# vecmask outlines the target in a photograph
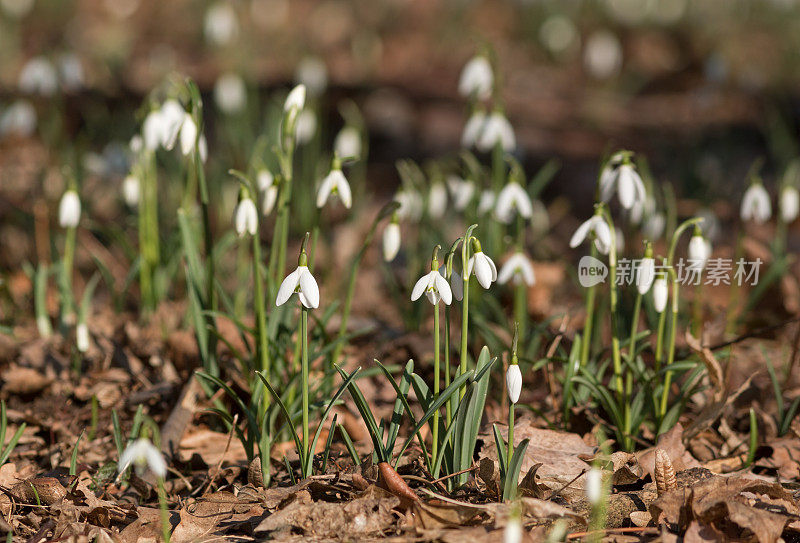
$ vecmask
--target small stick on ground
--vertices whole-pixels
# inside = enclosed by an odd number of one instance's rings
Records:
[[[621,528],[612,528],[592,531],[576,532],[571,533],[566,536],[567,539],[577,539],[595,535],[608,534],[612,534],[635,533],[639,532],[644,533],[650,533],[648,532],[658,533],[658,529],[654,527],[623,527]]]

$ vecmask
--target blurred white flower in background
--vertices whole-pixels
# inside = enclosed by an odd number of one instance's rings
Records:
[[[468,119],[463,131],[461,141],[461,145],[466,148],[470,148],[476,146],[480,135],[486,122],[487,118],[486,112],[481,109],[476,109]]]
[[[235,114],[240,112],[245,108],[247,100],[246,86],[244,81],[241,76],[235,73],[225,73],[218,78],[214,87],[213,94],[215,103],[220,110],[227,114]]]
[[[504,114],[500,111],[496,110],[489,115],[481,129],[476,145],[479,150],[485,152],[491,151],[498,144],[501,146],[504,152],[511,152],[515,150],[516,146],[516,140],[513,128]]]
[[[491,211],[495,207],[496,196],[492,190],[486,189],[481,192],[477,208],[477,212],[479,215],[483,215]]]
[[[463,179],[456,175],[450,175],[447,179],[447,186],[450,192],[450,196],[453,202],[453,206],[456,211],[463,211],[473,198],[475,191],[475,187],[472,181]]]
[[[65,228],[76,228],[79,222],[81,213],[81,203],[77,192],[73,189],[68,189],[63,195],[59,203],[58,218],[60,227]]]
[[[579,37],[577,28],[570,18],[560,14],[556,14],[548,17],[542,24],[539,30],[539,39],[546,49],[552,54],[558,56],[563,56],[574,50],[579,43]]]
[[[255,203],[249,195],[244,195],[241,199],[236,207],[234,215],[234,227],[236,232],[239,237],[243,237],[245,233],[252,235],[256,234],[258,226],[258,214]]]
[[[58,77],[56,69],[50,61],[42,56],[30,58],[23,67],[20,73],[18,82],[20,90],[25,93],[32,94],[37,94],[48,97],[54,95],[58,89]]]
[[[522,543],[523,529],[521,521],[518,515],[514,515],[508,519],[504,530],[503,539],[503,543]],[[517,373],[519,370],[517,366]],[[520,377],[520,383],[521,381],[521,375]],[[511,403],[517,403],[515,401]],[[509,367],[509,372],[511,371]],[[508,375],[507,380],[508,382]]]
[[[310,109],[303,109],[299,114],[296,123],[295,136],[298,144],[305,144],[311,141],[316,133],[317,129],[317,117],[314,111]]]
[[[498,274],[498,283],[505,284],[510,280],[513,285],[525,284],[532,287],[535,283],[535,275],[533,265],[525,254],[521,252],[516,252],[506,260]]]
[[[323,180],[318,190],[316,202],[317,208],[322,208],[330,198],[332,196],[337,196],[346,209],[350,209],[352,205],[352,196],[349,184],[340,167],[334,167]]]
[[[413,190],[409,189],[400,189],[395,195],[394,200],[398,202],[400,206],[397,211],[399,217],[413,221],[419,220],[422,215],[424,208],[423,200],[420,194]]]
[[[688,259],[698,264],[701,268],[705,267],[705,264],[712,253],[712,248],[710,243],[703,236],[699,229],[696,229],[688,245]]]
[[[752,220],[757,224],[762,224],[770,219],[772,212],[770,197],[762,183],[757,182],[750,185],[743,197],[740,212],[741,219],[744,221]]]
[[[498,193],[495,209],[495,216],[501,223],[510,224],[517,213],[525,219],[530,219],[533,213],[533,209],[531,200],[527,192],[520,184],[515,181],[511,181]]]
[[[595,506],[599,504],[603,497],[602,480],[602,472],[593,466],[586,474],[586,479],[585,486],[587,499],[592,506]]]
[[[221,0],[210,7],[206,12],[204,22],[204,32],[206,40],[215,45],[225,45],[230,43],[239,34],[239,23],[234,9],[231,3],[226,0]]]
[[[305,57],[298,63],[295,74],[295,81],[299,84],[303,85],[307,88],[309,96],[316,97],[321,96],[327,88],[328,84],[328,75],[325,63],[319,57]]]
[[[25,100],[18,100],[3,110],[0,116],[0,137],[11,135],[16,135],[22,137],[28,137],[32,135],[36,129],[37,117],[35,109],[31,103]]]
[[[74,53],[65,53],[58,58],[58,66],[63,88],[68,91],[74,91],[79,90],[85,86],[86,81],[83,66],[79,57]]]
[[[605,30],[597,31],[590,35],[586,42],[584,53],[584,64],[588,72],[594,77],[598,79],[605,79],[610,78],[618,74],[622,66],[623,58],[622,46],[615,34]]]
[[[361,157],[362,149],[362,144],[361,135],[358,129],[354,126],[346,125],[338,133],[334,142],[334,150],[337,155],[343,159],[349,158],[358,159]]]
[[[142,475],[145,470],[150,470],[153,474],[162,479],[166,476],[167,466],[165,461],[159,450],[155,448],[149,440],[145,438],[140,438],[128,446],[124,451],[119,460],[119,473],[123,473],[129,466],[134,465],[138,475]]]
[[[428,201],[428,213],[431,218],[436,219],[443,217],[446,211],[448,201],[446,184],[442,181],[436,181],[431,186]]]
[[[272,212],[277,201],[278,193],[278,186],[272,173],[265,169],[263,169],[258,172],[256,179],[258,188],[264,194],[262,204],[262,214],[266,216]]]
[[[90,336],[87,324],[84,322],[79,322],[76,327],[76,347],[79,352],[84,353],[89,350],[90,344]]]
[[[779,205],[782,220],[787,223],[791,223],[797,218],[800,211],[800,193],[798,193],[798,189],[792,186],[786,186],[781,190]]]
[[[104,4],[107,11],[108,11],[118,19],[124,19],[133,15],[139,7],[140,3],[140,0],[104,0]]]
[[[663,234],[666,224],[666,219],[663,213],[659,212],[654,212],[648,216],[642,225],[641,230],[644,237],[651,240],[659,239]]]
[[[661,274],[654,282],[652,287],[654,307],[658,313],[663,313],[666,307],[668,299],[668,286],[666,278]]]
[[[34,5],[34,0],[0,0],[0,5],[5,13],[11,17],[19,19],[28,14],[32,9]]]
[[[642,180],[632,163],[625,162],[616,167],[605,167],[600,179],[600,198],[605,202],[610,201],[614,193],[615,189],[619,200],[623,208],[630,210],[637,204],[643,206],[646,204],[647,194]]]
[[[461,73],[458,85],[458,90],[461,95],[467,97],[473,97],[480,100],[485,100],[490,97],[493,89],[494,78],[491,64],[485,55],[477,55],[468,61],[465,65]]]
[[[138,206],[140,199],[140,182],[137,176],[131,175],[127,175],[123,181],[122,186],[122,191],[123,199],[128,206],[132,208]]]
[[[383,257],[386,262],[392,262],[398,253],[401,245],[401,234],[400,227],[397,221],[393,219],[385,228],[383,233],[382,240]]]

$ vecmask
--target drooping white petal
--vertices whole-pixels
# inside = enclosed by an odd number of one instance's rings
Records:
[[[498,143],[505,152],[512,152],[516,147],[516,141],[513,128],[506,117],[500,111],[495,111],[489,115],[477,140],[476,145],[479,150],[485,152],[491,151]]]
[[[252,235],[256,234],[258,222],[258,213],[255,204],[251,198],[247,197],[241,200],[237,206],[234,218],[234,226],[237,234],[240,238],[246,233]]]
[[[587,499],[591,505],[595,505],[599,503],[603,496],[602,485],[602,473],[599,469],[592,467],[586,474],[586,480],[585,484]]]
[[[515,404],[518,402],[521,390],[522,382],[522,376],[518,364],[510,364],[506,374],[506,381],[508,396],[511,403]]]
[[[343,174],[342,177],[337,186],[339,196],[345,208],[350,209],[352,205],[352,198],[351,189],[347,180]]]
[[[349,184],[346,179],[342,171],[338,169],[333,169],[323,180],[318,191],[317,198],[317,208],[323,207],[332,194],[337,194],[340,198],[344,206],[349,209],[352,203],[352,198]]]
[[[274,184],[274,176],[268,169],[262,169],[258,171],[256,178],[256,183],[259,191],[265,191]]]
[[[59,204],[59,225],[63,228],[76,228],[79,222],[81,213],[81,205],[79,197],[75,190],[70,189],[64,193]]]
[[[620,203],[624,209],[630,209],[633,205],[636,199],[636,191],[635,182],[633,177],[635,174],[631,165],[627,164],[623,164],[619,169],[617,180],[617,190]]]
[[[334,144],[334,149],[337,155],[341,158],[352,158],[357,159],[361,157],[362,145],[361,135],[358,129],[353,126],[345,126],[340,130],[335,139]]]
[[[401,233],[399,224],[395,222],[390,222],[383,231],[383,257],[386,262],[392,262],[398,253],[401,245]]]
[[[509,257],[503,265],[497,276],[497,283],[504,284],[511,280],[516,285],[523,283],[531,287],[535,282],[535,275],[532,265],[526,256],[522,253],[518,252]]]
[[[787,223],[791,223],[797,218],[800,213],[800,194],[796,188],[792,186],[787,186],[782,190],[780,198],[780,209],[782,220]]]
[[[709,247],[702,235],[693,235],[689,242],[688,251],[689,259],[700,264],[701,267],[704,267],[706,261],[710,255]]]
[[[299,84],[290,91],[284,103],[284,111],[289,112],[293,110],[298,111],[304,108],[306,96],[306,88],[304,84]]]
[[[123,198],[126,204],[130,207],[135,207],[138,205],[140,197],[140,182],[138,178],[132,175],[129,175],[123,180],[122,189]]]
[[[165,149],[170,150],[173,148],[179,133],[184,122],[186,113],[178,101],[174,99],[168,99],[161,105],[161,144]]]
[[[180,139],[181,151],[183,155],[189,155],[194,149],[197,138],[198,130],[193,118],[189,113],[185,113],[184,120],[180,130]]]
[[[298,266],[299,276],[299,281],[300,291],[306,300],[301,300],[306,307],[310,309],[316,309],[319,305],[319,289],[316,281],[307,266]]]
[[[300,273],[299,268],[287,275],[281,284],[275,302],[276,306],[280,306],[287,302],[290,297],[296,290],[300,280]]]
[[[157,477],[162,478],[166,477],[167,466],[165,461],[159,450],[154,447],[150,441],[144,438],[140,438],[132,443],[125,449],[120,457],[118,464],[118,469],[119,473],[123,473],[126,469],[132,465],[136,466],[137,470],[141,472],[142,468],[146,468],[153,472]]]
[[[90,337],[88,327],[85,322],[80,322],[76,327],[76,346],[78,351],[83,353],[89,350],[90,343]]]
[[[434,287],[441,297],[442,301],[444,301],[446,305],[450,305],[452,302],[452,292],[450,286],[447,281],[438,271],[432,272],[434,275]]]
[[[145,119],[142,129],[144,144],[145,148],[151,151],[155,151],[161,144],[162,138],[162,125],[163,123],[160,110],[154,110],[149,112]]]
[[[411,301],[415,301],[421,297],[428,287],[430,278],[427,274],[419,279],[416,283],[412,290],[411,297]]]
[[[636,284],[638,292],[643,295],[648,292],[653,283],[655,276],[655,262],[653,258],[643,258],[639,263],[636,278]]]
[[[461,145],[466,148],[470,148],[476,146],[479,138],[484,129],[487,120],[487,116],[485,112],[478,110],[471,115],[466,123],[462,134]]]
[[[451,290],[454,298],[459,301],[463,300],[463,279],[461,273],[456,273],[454,270],[451,276],[450,281]]]
[[[570,240],[569,244],[571,248],[575,248],[582,243],[586,238],[589,233],[593,228],[594,222],[594,217],[593,217],[583,222],[579,227],[578,227],[573,235]]]
[[[654,306],[658,313],[663,313],[666,307],[668,299],[668,287],[666,279],[662,277],[655,280],[652,287]]]
[[[605,247],[611,247],[611,234],[610,227],[603,218],[599,216],[593,217],[594,224],[593,228],[597,240]],[[605,253],[608,253],[606,249]]]
[[[273,210],[277,200],[278,194],[278,187],[274,185],[271,185],[265,190],[263,199],[262,212],[265,216],[269,215]]]

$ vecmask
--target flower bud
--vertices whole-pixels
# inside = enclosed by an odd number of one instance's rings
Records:
[[[392,221],[385,227],[383,234],[383,257],[386,262],[392,262],[397,255],[399,251],[401,243],[401,233],[399,225],[396,221]]]
[[[516,404],[519,399],[520,391],[521,393],[522,379],[521,372],[517,364],[511,364],[508,368],[506,378],[507,390],[509,398],[512,404]]]
[[[652,287],[654,306],[658,313],[663,313],[666,307],[668,299],[668,287],[667,280],[662,276],[655,280]]]
[[[69,189],[63,195],[59,205],[59,225],[63,228],[76,228],[79,222],[81,213],[81,204],[77,192],[73,189]]]
[[[76,328],[76,345],[79,352],[84,352],[88,351],[90,343],[89,331],[87,325],[83,322],[79,322]]]
[[[602,483],[602,473],[599,469],[592,467],[586,474],[586,478],[585,487],[587,499],[591,505],[595,506],[600,503],[603,496]]]

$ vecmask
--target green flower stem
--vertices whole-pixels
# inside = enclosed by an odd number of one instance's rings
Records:
[[[289,205],[291,200],[293,176],[294,146],[294,139],[291,138],[282,161],[283,186],[280,191],[277,216],[278,215],[273,243],[273,251],[278,251],[271,259],[271,265],[275,262],[275,266],[271,274],[275,289],[280,283],[280,275],[285,268],[287,245],[288,247],[289,221]],[[271,293],[271,296],[276,293]]]
[[[522,338],[526,337],[527,315],[527,284],[522,280],[515,288],[513,307],[514,315],[514,320],[517,324],[519,333]],[[524,219],[521,214],[517,214],[516,248],[518,252],[522,253],[524,249],[525,239],[525,228]]]
[[[75,315],[73,290],[73,277],[74,257],[76,242],[76,228],[70,227],[66,229],[65,238],[63,265],[63,295],[64,299],[62,301],[63,307],[62,322],[72,324],[75,319]]]
[[[636,353],[636,342],[638,326],[640,315],[643,295],[637,291],[631,325],[631,329],[629,342],[628,357],[631,362],[635,359]]]
[[[509,407],[508,430],[507,453],[507,463],[505,469],[506,477],[511,477],[516,476],[516,473],[511,473],[511,461],[513,457],[514,447],[514,436],[515,414],[515,404],[511,401]],[[508,483],[504,481],[504,488]]]
[[[663,346],[666,316],[666,309],[659,314],[657,333],[656,347],[655,356],[655,370],[656,374],[660,371],[663,358]]]
[[[444,380],[445,378],[444,386],[445,390],[450,385],[451,379],[450,356],[450,305],[445,305],[445,321],[444,362]],[[446,427],[449,427],[452,421],[452,403],[449,399],[446,403]]]
[[[257,232],[253,237],[253,266],[254,288],[254,301],[256,317],[256,332],[258,337],[257,354],[260,368],[265,376],[270,376],[270,364],[267,338],[266,313],[264,299],[264,292],[263,279],[261,265],[261,254],[260,237]],[[265,398],[269,395],[264,394]]]
[[[492,170],[492,181],[491,186],[495,199],[503,187],[505,179],[505,165],[504,151],[501,143],[498,141],[494,146],[492,150],[491,166]],[[491,252],[497,254],[500,250],[502,238],[502,224],[498,221],[490,221],[490,234]]]
[[[301,387],[302,401],[302,418],[303,446],[305,449],[305,455],[301,455],[301,461],[314,453],[310,449],[309,426],[309,375],[308,352],[308,341],[307,337],[308,329],[308,309],[301,305],[301,328],[300,332],[302,345],[302,363]],[[312,463],[303,461],[304,472],[307,465],[311,467]],[[307,477],[311,474],[303,472],[303,476]]]
[[[433,403],[438,399],[440,391],[440,331],[439,316],[440,312],[439,303],[434,305],[434,373],[433,396]],[[432,442],[432,451],[431,456],[433,459],[437,458],[438,448],[438,441],[440,412],[437,408],[433,415]],[[436,477],[437,473],[432,475]]]
[[[667,363],[667,367],[671,366],[674,362],[675,350],[675,343],[677,327],[679,283],[676,275],[674,269],[670,267],[668,271],[672,282],[671,327],[670,330],[668,344],[669,347]],[[666,414],[669,394],[669,390],[671,385],[672,371],[667,369],[664,378],[664,384],[662,392],[660,411],[660,419],[663,419]]]
[[[583,369],[587,364],[590,351],[594,319],[594,312],[596,301],[596,284],[588,288],[586,299],[586,314],[581,347],[580,368]],[[591,243],[591,257],[597,258],[597,250],[595,244]]]
[[[236,266],[237,287],[234,299],[234,314],[236,318],[241,319],[245,312],[246,296],[249,290],[247,283],[248,275],[248,261],[249,252],[246,240],[240,239],[237,247]]]
[[[468,369],[467,367],[468,325],[469,291],[469,277],[462,278],[463,284],[462,316],[461,345],[459,375],[467,373]],[[466,392],[466,386],[461,386],[459,393],[459,399],[463,398]],[[464,263],[464,273],[466,273],[466,260]]]
[[[165,543],[169,543],[172,530],[169,517],[169,512],[167,508],[165,487],[163,478],[159,477],[157,479],[159,506],[160,510],[162,534]]]

